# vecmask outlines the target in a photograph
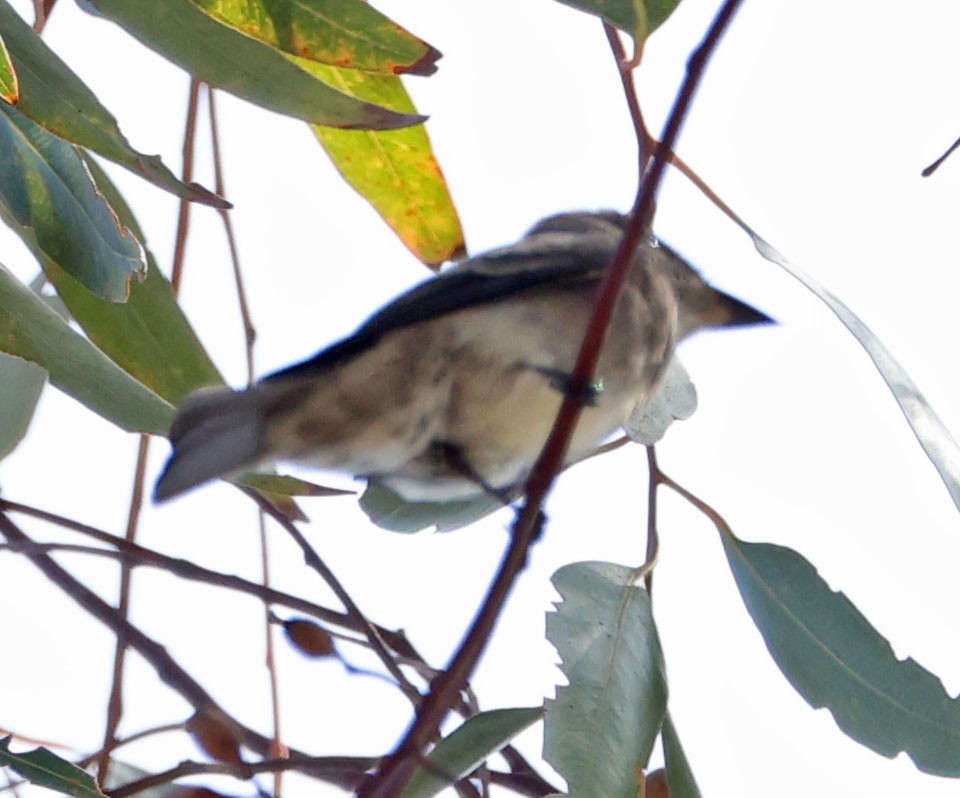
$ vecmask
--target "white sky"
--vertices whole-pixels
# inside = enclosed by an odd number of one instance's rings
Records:
[[[914,4],[747,2],[713,62],[680,141],[679,152],[762,235],[846,300],[898,357],[951,429],[960,431],[960,384],[951,352],[960,330],[958,297],[960,159],[925,181],[919,171],[960,134],[958,6],[945,0]],[[863,352],[815,299],[755,253],[746,238],[674,173],[662,192],[656,230],[719,285],[772,314],[782,326],[701,337],[683,346],[682,358],[699,391],[700,409],[658,448],[667,473],[713,504],[743,538],[791,545],[811,560],[834,588],[844,590],[893,645],[942,677],[951,696],[960,691],[958,624],[960,533],[956,510]],[[424,113],[474,251],[512,241],[537,218],[562,209],[628,206],[633,191],[635,154],[619,84],[598,22],[547,0],[494,0],[481,4],[390,1],[377,6],[445,52],[437,76],[407,81]],[[810,710],[780,675],[741,604],[711,525],[665,493],[654,601],[669,668],[672,713],[704,796],[796,798],[809,795],[956,796],[957,783],[919,774],[905,757],[887,761],[844,737],[827,712]],[[341,335],[425,272],[337,177],[306,127],[220,95],[228,187],[257,328],[259,373],[307,355]],[[350,498],[309,501],[310,538],[374,621],[404,628],[432,663],[444,663],[493,573],[511,516],[506,511],[460,533],[408,537],[373,528]],[[555,655],[543,639],[543,613],[553,598],[548,576],[567,561],[604,559],[633,565],[642,559],[646,480],[643,449],[632,447],[565,474],[548,503],[550,522],[473,683],[484,708],[538,705],[556,684]],[[112,639],[19,558],[0,557],[7,651],[0,674],[0,725],[88,750],[100,745]],[[46,392],[28,442],[0,465],[3,495],[122,533],[137,443],[54,391]],[[133,620],[158,639],[224,704],[267,732],[268,710],[259,604],[144,571],[136,575]],[[110,25],[62,3],[48,28],[48,40],[113,111],[134,145],[177,168],[187,79]],[[319,753],[378,753],[389,748],[406,724],[406,705],[389,686],[284,653],[281,660],[285,741]],[[221,484],[145,514],[143,544],[247,577],[257,575],[255,513],[246,500]],[[224,240],[213,211],[195,209],[183,305],[231,382],[243,383],[243,351]],[[716,8],[714,1],[688,0],[649,42],[638,80],[648,122],[658,132],[690,52]],[[127,687],[126,733],[189,714],[133,655]],[[171,259],[176,201],[130,176],[117,175],[164,267]],[[326,600],[327,593],[282,534],[273,534],[276,586]],[[169,736],[125,751],[123,756],[152,769],[198,754]],[[68,561],[109,599],[117,582],[110,564]],[[35,270],[30,258],[4,235],[0,260],[27,279]],[[289,795],[340,794],[291,779]],[[167,451],[160,440],[152,447],[151,482]],[[528,733],[522,748],[535,756],[540,739]]]

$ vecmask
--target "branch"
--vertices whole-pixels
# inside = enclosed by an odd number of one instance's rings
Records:
[[[542,529],[544,518],[541,507],[562,465],[568,444],[582,408],[576,397],[584,395],[591,382],[616,301],[629,270],[633,254],[643,234],[649,229],[654,209],[654,201],[665,167],[709,58],[732,19],[742,0],[726,0],[704,38],[689,60],[685,79],[677,96],[649,168],[641,174],[631,217],[614,257],[605,274],[565,397],[550,435],[526,485],[524,501],[514,525],[511,542],[479,613],[446,672],[436,679],[415,720],[394,752],[384,760],[380,770],[359,789],[358,798],[390,798],[399,794],[415,772],[425,748],[439,733],[440,725],[473,672],[513,585],[526,564],[530,547]]]

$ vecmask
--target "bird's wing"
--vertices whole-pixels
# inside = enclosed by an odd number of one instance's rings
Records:
[[[618,241],[617,236],[553,233],[530,236],[511,246],[489,252],[462,262],[452,269],[420,284],[399,297],[369,318],[355,333],[323,350],[306,360],[268,375],[263,381],[285,380],[322,373],[362,353],[377,343],[384,335],[401,328],[475,306],[492,303],[522,293],[540,290],[565,290],[597,281],[613,255]]]

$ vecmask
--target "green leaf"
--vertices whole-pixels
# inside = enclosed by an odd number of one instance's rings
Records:
[[[122,370],[85,338],[72,330],[66,322],[39,297],[22,284],[6,269],[0,266],[0,351],[30,360],[46,369],[53,384],[111,422],[129,431],[165,434],[172,418],[173,408],[153,392]]]
[[[810,563],[793,550],[774,545],[742,542],[726,530],[722,537],[727,558],[744,601],[776,663],[793,686],[813,708],[828,707],[841,729],[851,738],[890,758],[904,750],[920,770],[940,776],[960,777],[960,701],[950,698],[937,678],[911,659],[898,660],[887,642],[843,594],[832,591]]]
[[[0,459],[6,457],[19,443],[25,435],[34,413],[35,407],[46,381],[47,376],[45,371],[35,364],[17,357],[0,353]]]
[[[667,711],[661,732],[662,742],[666,764],[667,781],[670,789],[670,798],[701,798],[701,795],[678,737],[669,712]]]
[[[661,25],[679,4],[680,0],[558,0],[563,3],[590,14],[598,16],[634,37],[637,42],[642,44],[646,37]]]
[[[539,707],[495,710],[481,713],[471,717],[452,733],[440,741],[427,757],[431,766],[429,770],[419,768],[400,798],[431,798],[450,786],[451,783],[467,775],[490,756],[498,751],[518,734],[543,717],[543,709]]]
[[[434,156],[428,134],[423,124],[401,130],[387,131],[350,131],[312,126],[313,131],[346,181],[372,205],[410,250],[427,265],[438,265],[464,252],[463,231],[443,174]],[[414,113],[415,109],[399,78],[347,70],[302,62],[302,67],[344,93],[405,113]]]
[[[121,132],[116,120],[84,83],[45,43],[5,0],[0,0],[0,26],[21,81],[19,111],[54,135],[94,151],[177,196],[219,207],[230,207],[228,203],[197,184],[184,184],[162,162],[159,156],[148,156],[133,149]]]
[[[407,73],[427,76],[436,71],[436,62],[440,53],[362,0],[193,0],[207,13],[239,31],[290,54],[314,61],[344,68],[389,74]]]
[[[281,475],[257,472],[242,475],[229,479],[232,483],[248,487],[277,496],[294,497],[292,496],[317,497],[355,495],[354,491],[332,488],[321,485],[288,475]]]
[[[142,278],[146,264],[143,248],[129,229],[123,226],[98,190],[76,148],[42,129],[10,106],[0,103],[0,215],[38,255],[57,264],[91,291],[112,301],[124,301],[128,295],[131,281]]]
[[[78,798],[105,798],[104,794],[98,789],[94,780],[90,775],[75,765],[57,756],[45,748],[39,748],[23,753],[14,753],[9,750],[10,736],[0,740],[0,765],[10,767],[29,782]]]
[[[4,39],[0,36],[0,98],[9,103],[16,104],[19,100],[19,81],[7,47]]]
[[[118,24],[147,46],[212,86],[223,89],[262,107],[315,124],[350,128],[392,129],[422,122],[423,116],[400,114],[353,98],[336,91],[298,67],[288,56],[213,19],[190,0],[170,0],[132,3],[127,0],[90,0],[92,6],[102,15]]]
[[[791,262],[741,220],[733,218],[752,239],[755,246],[763,257],[778,265],[818,297],[848,329],[864,349],[890,390],[921,446],[937,470],[956,506],[960,510],[960,448],[950,432],[904,369],[872,331],[844,303],[810,275]]]
[[[171,286],[158,269],[148,250],[146,280],[133,285],[127,303],[119,304],[106,302],[91,294],[55,264],[44,262],[44,271],[74,318],[98,347],[126,371],[167,401],[176,404],[189,392],[199,387],[223,383],[223,379],[207,354],[177,302]],[[133,214],[106,174],[91,158],[85,162],[100,191],[113,208],[122,223],[141,239],[142,234]]]
[[[361,508],[374,524],[390,531],[406,533],[413,533],[428,529],[435,529],[440,532],[451,531],[468,525],[504,507],[503,503],[494,497],[483,494],[471,499],[445,502],[410,502],[383,485],[371,482],[362,495],[359,503]]]
[[[553,583],[563,599],[555,613],[547,615],[547,637],[558,650],[569,685],[557,688],[557,698],[546,703],[544,758],[567,780],[570,798],[635,798],[637,791],[637,769],[646,767],[666,710],[666,686],[662,654],[646,590],[633,584],[636,574],[632,568],[608,563],[578,563],[563,567],[553,575]]]

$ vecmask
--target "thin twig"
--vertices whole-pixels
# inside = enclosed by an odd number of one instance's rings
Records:
[[[219,208],[218,212],[223,223],[227,239],[240,312],[244,331],[245,348],[248,385],[253,383],[255,374],[253,359],[254,346],[257,336],[251,313],[239,260],[239,250],[233,229],[229,208]],[[222,197],[226,197],[220,145],[214,89],[208,86],[207,91],[208,105],[211,124],[212,148],[215,176],[215,192]]]
[[[256,337],[256,331],[248,303],[236,239],[232,225],[232,220],[229,208],[222,208],[218,211],[227,239],[236,292],[244,330],[244,345],[248,387],[255,382],[254,352]],[[285,750],[282,741],[278,675],[276,665],[274,628],[270,620],[272,613],[269,603],[264,603],[265,666],[268,672],[274,743],[272,758],[282,757]],[[207,85],[207,93],[215,183],[215,191],[221,197],[227,197],[214,88]],[[258,508],[258,525],[262,575],[262,585],[267,589],[270,585],[269,551],[265,516],[262,508]],[[282,771],[274,771],[274,798],[281,796]]]
[[[57,0],[34,0],[33,3],[35,18],[33,26],[34,31],[39,35],[41,35],[49,19],[51,13]]]
[[[643,174],[649,164],[656,142],[650,135],[643,118],[635,85],[633,68],[637,65],[627,59],[618,31],[615,27],[604,21],[603,28],[618,68],[624,94],[633,125],[638,148],[639,175]]]
[[[192,76],[190,83],[185,128],[183,140],[181,180],[188,184],[192,182],[195,158],[195,146],[200,88],[200,80]],[[188,199],[180,197],[179,209],[170,282],[175,295],[179,294],[184,264],[192,204]]]
[[[93,617],[108,627],[114,635],[126,641],[127,645],[135,649],[153,668],[161,680],[179,694],[195,709],[210,715],[237,732],[244,745],[262,756],[267,756],[273,741],[240,723],[219,706],[208,692],[178,664],[165,648],[117,613],[115,609],[70,574],[45,553],[25,551],[25,555],[42,573]],[[0,533],[10,542],[28,547],[35,542],[9,519],[5,513],[0,513]]]
[[[540,532],[543,524],[542,504],[562,464],[568,444],[582,408],[577,398],[591,382],[616,301],[627,275],[634,252],[642,236],[649,229],[656,194],[670,153],[706,65],[742,0],[726,0],[688,63],[687,74],[677,96],[649,168],[641,173],[631,217],[616,253],[604,276],[570,381],[570,388],[562,404],[550,435],[525,487],[525,499],[514,525],[511,542],[497,574],[471,627],[445,673],[436,679],[417,716],[401,742],[359,791],[360,798],[390,798],[399,794],[415,772],[424,747],[437,736],[441,723],[475,668],[513,585],[527,562],[529,548]],[[637,130],[638,142],[644,134]]]
[[[207,569],[187,560],[167,556],[88,525],[43,510],[0,498],[0,509],[25,514],[69,529],[116,547],[118,552],[80,547],[72,547],[68,544],[53,544],[30,542],[11,543],[10,548],[19,552],[63,550],[112,557],[126,561],[133,566],[144,566],[158,568],[181,578],[213,585],[248,594],[267,602],[284,606],[302,612],[318,619],[363,634],[367,628],[350,615],[318,605],[296,596],[251,582],[237,576]],[[437,672],[426,663],[402,633],[376,626],[378,635],[408,664],[429,680]],[[370,642],[365,638],[349,638],[350,642],[370,648]]]
[[[305,563],[319,574],[342,603],[347,614],[369,639],[373,651],[396,680],[399,687],[415,706],[419,706],[422,698],[414,685],[408,680],[390,654],[378,630],[364,615],[340,582],[316,552],[293,522],[284,515],[268,501],[253,489],[241,487],[240,489],[249,496],[291,536],[303,552]]]
[[[203,774],[227,774],[243,780],[248,780],[258,773],[295,770],[316,777],[345,789],[351,789],[375,761],[365,757],[309,757],[301,755],[278,759],[267,759],[256,763],[225,762],[206,763],[187,761],[165,771],[155,773],[106,792],[112,798],[124,798],[185,776]]]
[[[658,511],[657,494],[657,489],[660,483],[660,472],[657,464],[655,447],[651,445],[646,447],[648,463],[648,487],[647,538],[645,564],[640,569],[643,573],[647,593],[652,597],[653,567],[659,554],[659,536],[657,528],[657,515]]]
[[[931,164],[922,170],[921,175],[924,177],[928,177],[932,175],[960,145],[960,138],[958,138],[944,153]]]
[[[111,752],[116,742],[116,736],[123,714],[123,681],[126,644],[122,637],[117,637],[115,645],[110,694],[108,700],[107,713],[101,754],[97,766],[97,779],[101,785],[105,784],[108,775]],[[150,436],[140,434],[125,536],[126,543],[135,543],[143,503],[146,468],[150,442]],[[125,563],[121,562],[120,571],[119,599],[117,609],[118,614],[123,618],[128,618],[129,612],[132,569]]]

